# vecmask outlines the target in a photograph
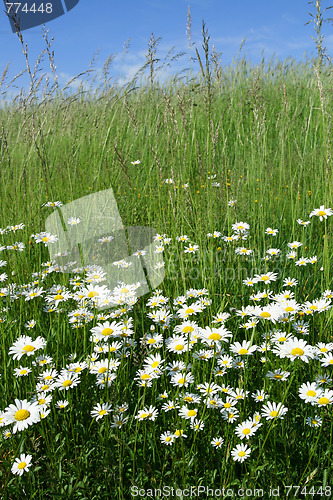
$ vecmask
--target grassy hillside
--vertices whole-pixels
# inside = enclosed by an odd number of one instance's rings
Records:
[[[330,497],[333,476],[331,451],[332,447],[332,219],[329,208],[333,205],[332,172],[332,67],[313,61],[267,61],[254,68],[242,57],[226,68],[220,65],[204,34],[204,53],[200,56],[201,72],[159,81],[152,64],[146,81],[135,79],[121,88],[111,83],[106,62],[104,78],[97,85],[88,77],[75,93],[62,92],[57,84],[40,88],[32,75],[32,91],[0,110],[0,161],[1,188],[0,244],[1,286],[0,426],[2,423],[0,490],[4,498],[56,498],[126,498],[148,488],[205,486],[219,491],[214,497],[229,498],[241,487],[249,490],[243,498],[255,498],[254,488],[263,488],[262,498],[270,498],[270,488],[280,488],[281,497],[297,498],[297,492],[287,490],[290,485],[305,487],[302,498]],[[45,221],[55,208],[44,206],[48,201],[67,203],[112,187],[124,226],[149,226],[159,232],[166,276],[158,290],[129,303],[125,282],[118,294],[118,305],[100,311],[86,287],[104,285],[94,276],[103,270],[77,267],[71,274],[61,273],[43,243]],[[15,458],[29,466],[20,453],[31,454],[32,467],[21,476],[10,472]],[[265,403],[282,403],[279,411],[267,417],[256,391],[263,391]],[[10,406],[22,400],[30,416],[15,407],[9,422]],[[236,446],[246,443],[252,453],[239,455]],[[306,389],[308,402],[298,394],[306,383],[314,384]],[[172,362],[183,376],[174,380],[178,370],[165,369]],[[109,384],[102,378],[113,373],[117,376]],[[91,412],[99,403],[112,405],[100,407],[92,418]],[[29,406],[33,398],[39,403],[36,410]],[[161,405],[169,403],[177,408],[169,411]],[[30,425],[21,431],[20,422]]]

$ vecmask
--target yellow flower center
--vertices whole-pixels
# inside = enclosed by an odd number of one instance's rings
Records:
[[[322,398],[319,398],[318,402],[319,404],[323,404],[324,405],[329,404],[329,399],[325,397],[320,397]]]
[[[316,395],[315,391],[311,390],[310,389],[307,393],[307,396],[311,397],[315,397]]]
[[[159,363],[160,362],[156,361],[152,363],[152,368],[156,368],[159,364]]]
[[[91,298],[92,298],[99,295],[98,292],[94,291],[92,291],[88,293],[88,297]]]
[[[250,434],[251,430],[248,428],[246,428],[243,430],[243,434],[247,435]]]
[[[99,411],[99,415],[101,415],[101,416],[106,414],[106,410],[104,409]]]
[[[208,338],[210,340],[219,340],[223,337],[221,335],[215,332],[216,333],[212,333]]]
[[[240,349],[239,354],[247,354],[248,352],[249,351],[245,348],[241,348],[243,349]]]
[[[35,350],[35,347],[31,345],[27,345],[21,350],[27,352],[31,352]]]
[[[152,338],[148,340],[148,344],[152,344],[156,342],[157,341],[153,338]]]
[[[305,353],[304,352],[301,348],[297,347],[293,349],[292,348],[291,354],[294,356],[301,356]]]
[[[281,374],[276,374],[276,376],[275,374],[273,378],[278,379],[282,379],[283,378]]]
[[[185,312],[186,315],[194,313],[194,309],[190,308],[188,308]]]
[[[243,457],[245,456],[245,452],[244,451],[240,451],[238,454],[238,456]]]
[[[196,416],[196,412],[197,414],[196,410],[189,410],[187,414],[189,417],[193,417]]]
[[[179,344],[175,346],[175,350],[180,351],[184,349],[184,346],[181,344]]]
[[[146,413],[142,413],[140,416],[141,419],[142,417],[142,419],[147,417],[148,415]]]
[[[184,333],[190,333],[194,331],[194,328],[191,326],[186,326],[183,330]]]
[[[54,299],[55,300],[61,300],[65,298],[60,294],[59,294],[55,296]]]
[[[122,288],[120,292],[123,294],[128,293],[129,293],[129,289],[127,288]]]
[[[49,237],[46,236],[42,238],[43,243],[44,242],[48,242],[49,241]]]
[[[261,313],[260,316],[264,318],[268,318],[272,316],[271,315],[269,312],[265,311]]]
[[[20,374],[23,375],[27,373],[27,370],[23,369],[24,370],[21,370]]]
[[[62,385],[64,386],[62,387],[68,387],[72,385],[72,381],[68,379],[69,380],[65,380]]]
[[[286,312],[290,312],[294,310],[295,309],[290,306],[286,307],[285,310]]]
[[[318,216],[325,216],[326,214],[326,212],[322,210],[321,209],[318,213]]]
[[[98,371],[98,373],[105,373],[107,370],[107,368],[105,367],[101,367]]]
[[[25,420],[30,417],[30,412],[28,410],[22,409],[16,412],[14,416],[17,421],[21,421]]]
[[[104,328],[101,333],[104,336],[108,336],[112,334],[113,333],[113,329],[109,328]]]
[[[270,416],[275,417],[279,414],[278,413],[277,411],[272,411],[271,413],[270,411]]]
[[[231,404],[229,403],[225,403],[224,406],[226,408],[230,408],[231,406]]]
[[[38,405],[42,405],[45,404],[45,399],[39,399],[38,403],[40,404]]]
[[[148,374],[143,374],[142,376],[141,374],[141,379],[144,380],[146,380],[150,378],[150,375]]]
[[[27,464],[25,463],[27,462],[20,462],[18,465],[18,469],[22,470],[23,469],[25,468]]]

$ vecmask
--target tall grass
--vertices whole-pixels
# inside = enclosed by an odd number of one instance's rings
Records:
[[[255,68],[240,54],[229,67],[223,67],[203,25],[203,47],[195,53],[201,72],[188,71],[185,76],[159,80],[156,68],[158,41],[152,34],[147,53],[147,65],[133,80],[120,88],[109,77],[111,58],[106,61],[101,79],[97,83],[92,64],[88,71],[78,76],[82,83],[74,94],[59,88],[50,41],[43,34],[55,84],[36,79],[39,60],[32,72],[26,48],[21,40],[31,84],[29,95],[23,93],[0,111],[1,227],[24,223],[20,232],[10,229],[0,236],[1,258],[6,261],[8,284],[31,287],[33,278],[49,292],[53,284],[70,289],[69,275],[54,272],[44,277],[33,275],[42,271],[49,258],[47,248],[36,243],[30,235],[42,232],[50,209],[43,207],[44,202],[60,200],[65,203],[112,186],[124,226],[150,226],[173,240],[165,249],[166,277],[161,288],[174,313],[173,299],[193,289],[207,288],[211,302],[195,320],[200,327],[210,326],[216,313],[231,312],[226,328],[234,335],[230,342],[248,340],[260,346],[271,327],[261,323],[253,330],[239,329],[243,321],[233,312],[250,303],[251,290],[241,282],[255,273],[276,272],[280,281],[269,286],[272,293],[282,292],[282,279],[291,276],[299,281],[294,293],[299,304],[319,298],[325,290],[332,288],[331,264],[332,246],[331,221],[314,220],[304,229],[296,219],[308,220],[310,212],[322,205],[332,206],[332,111],[330,62],[262,60]],[[239,406],[240,418],[234,425],[223,421],[218,410],[205,409],[204,397],[199,408],[205,424],[205,431],[195,433],[178,414],[160,412],[157,420],[140,422],[134,418],[145,405],[160,405],[156,397],[167,390],[170,400],[180,398],[185,389],[174,389],[165,373],[153,387],[138,387],[133,379],[149,352],[142,338],[155,328],[164,338],[171,336],[174,326],[181,321],[176,316],[167,330],[147,317],[146,296],[130,309],[136,345],[129,345],[111,388],[97,389],[90,374],[83,374],[80,385],[54,399],[68,398],[69,406],[60,411],[52,401],[50,415],[37,424],[2,441],[0,481],[2,498],[40,498],[130,498],[132,486],[147,488],[206,486],[217,489],[262,488],[267,499],[271,488],[281,488],[280,496],[285,497],[288,484],[307,488],[301,498],[314,498],[321,486],[327,498],[333,477],[331,456],[332,434],[332,404],[319,410],[298,399],[298,386],[326,373],[318,361],[280,360],[268,351],[265,365],[259,352],[246,361],[244,370],[232,369],[220,378],[215,373],[218,354],[207,361],[192,358],[191,350],[183,359],[196,377],[188,391],[197,392],[197,383],[213,382],[251,391]],[[60,313],[44,313],[45,297],[25,302],[24,295],[11,299],[6,291],[2,300],[0,406],[2,411],[16,399],[29,399],[36,391],[36,380],[40,367],[32,367],[31,358],[14,361],[7,352],[19,335],[43,336],[47,341],[46,351],[58,371],[68,363],[68,356],[76,352],[78,362],[87,359],[93,348],[90,331],[101,318],[96,312],[80,328],[72,329],[66,314],[75,309],[74,302],[64,303]],[[233,463],[230,452],[237,442],[233,427],[259,410],[249,394],[264,387],[271,400],[285,404],[289,411],[283,420],[266,421],[251,442],[252,456],[242,464]],[[115,407],[128,402],[128,422],[121,428],[112,428],[108,417],[97,422],[89,416],[94,404],[108,401]],[[309,324],[308,344],[332,342],[332,314],[330,310],[319,315],[304,315]],[[229,236],[236,221],[246,221],[251,225],[248,241],[227,243],[206,235],[218,231]],[[285,257],[288,242],[297,240],[303,244],[300,255],[318,257],[318,262],[301,268]],[[33,454],[34,467],[20,478],[11,474],[10,466],[20,452]],[[160,434],[182,428],[189,438],[179,438],[171,448],[160,443]],[[265,376],[267,371],[279,368],[291,372],[286,382],[269,381]],[[185,234],[201,251],[187,255],[175,237]],[[320,412],[323,422],[320,428],[306,426],[304,418]],[[271,245],[282,250],[282,256],[267,262],[262,260]],[[30,365],[34,371],[27,377],[15,378],[13,368]],[[254,250],[254,257],[236,257],[235,248],[243,245]],[[224,447],[212,451],[211,440],[221,435],[224,439]],[[27,246],[22,253],[6,247],[20,240]],[[164,342],[160,355],[169,361],[179,359],[170,355]],[[277,326],[278,330],[292,332],[292,321]],[[264,232],[267,227],[280,229],[273,239]],[[24,325],[33,318],[37,324],[29,333]],[[189,49],[192,49],[190,16],[188,20]],[[236,198],[238,203],[233,207],[227,204]],[[293,489],[288,498],[298,497]],[[325,387],[333,388],[331,379]],[[243,498],[254,498],[253,492]]]

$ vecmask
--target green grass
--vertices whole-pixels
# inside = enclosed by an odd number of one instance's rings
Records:
[[[158,82],[158,73],[151,72],[148,80],[139,87],[136,80],[121,89],[112,84],[106,73],[96,93],[87,75],[88,92],[83,87],[70,96],[55,86],[52,92],[44,88],[43,99],[22,98],[0,112],[0,163],[2,188],[0,228],[23,223],[25,228],[0,235],[0,247],[24,241],[24,252],[2,249],[0,258],[8,263],[1,270],[9,275],[2,287],[30,285],[36,280],[47,293],[30,301],[4,293],[1,316],[0,407],[2,411],[16,399],[30,399],[36,392],[36,381],[43,367],[32,365],[34,355],[15,361],[7,351],[20,335],[42,336],[48,342],[43,352],[52,357],[57,371],[66,366],[70,354],[77,353],[76,362],[84,361],[92,352],[91,329],[103,320],[93,311],[86,323],[74,330],[67,315],[78,307],[72,298],[59,306],[61,313],[43,311],[52,285],[74,291],[69,279],[80,274],[51,273],[43,277],[31,274],[41,272],[49,258],[48,250],[30,236],[45,230],[45,220],[52,209],[41,206],[46,202],[60,200],[65,204],[94,192],[113,188],[124,226],[149,226],[172,239],[164,253],[166,275],[160,289],[174,315],[177,309],[172,300],[192,289],[207,289],[212,303],[192,319],[201,327],[212,326],[213,316],[223,311],[231,314],[225,325],[233,336],[230,343],[248,340],[259,347],[272,325],[261,320],[254,330],[238,328],[244,322],[234,311],[253,303],[249,297],[253,291],[241,283],[247,277],[272,271],[278,274],[276,283],[254,286],[256,292],[265,288],[276,294],[284,290],[282,279],[291,276],[300,282],[293,290],[299,305],[320,298],[325,290],[331,289],[332,222],[313,217],[305,229],[296,220],[309,220],[309,214],[319,206],[332,207],[332,146],[330,140],[333,108],[330,66],[323,66],[317,75],[312,66],[317,61],[264,61],[256,68],[240,57],[228,68],[215,67],[210,61],[208,41],[204,33],[205,54],[200,75],[189,73],[183,78]],[[271,488],[280,488],[280,497],[287,497],[288,485],[307,487],[300,498],[315,498],[321,486],[327,498],[332,480],[332,404],[320,408],[304,403],[297,394],[301,384],[332,373],[332,368],[323,369],[318,359],[308,361],[281,359],[268,350],[266,364],[261,363],[262,351],[247,358],[244,369],[229,368],[223,377],[215,376],[218,354],[205,361],[192,357],[202,344],[181,355],[168,352],[165,342],[159,352],[166,363],[180,358],[190,364],[195,380],[186,390],[199,394],[198,383],[212,382],[250,391],[248,397],[238,405],[239,417],[235,424],[224,421],[219,411],[205,408],[205,398],[196,406],[206,427],[196,434],[175,410],[164,414],[157,396],[167,390],[170,401],[182,397],[183,390],[172,386],[166,372],[148,388],[138,387],[134,378],[149,353],[142,340],[154,323],[147,316],[150,296],[140,298],[124,318],[133,318],[133,346],[129,345],[110,388],[97,389],[94,376],[84,369],[78,386],[65,392],[52,391],[51,413],[42,421],[1,441],[0,492],[6,498],[64,498],[131,498],[131,487],[150,488],[203,486],[216,489],[262,488],[267,499]],[[267,420],[249,440],[252,454],[242,465],[233,461],[229,451],[240,442],[233,429],[261,408],[250,395],[263,387],[272,401],[281,402],[289,409],[283,419]],[[309,322],[309,336],[296,335],[311,344],[332,342],[332,311],[297,316]],[[111,427],[112,414],[96,422],[89,414],[94,405],[109,401],[113,408],[126,402],[128,421],[122,428]],[[231,225],[242,220],[250,224],[248,240],[229,243],[206,236],[208,232],[232,233]],[[300,267],[286,257],[288,242],[302,241],[297,256],[318,257],[318,263]],[[11,473],[12,462],[22,453],[32,454],[32,467],[21,478]],[[187,438],[178,438],[171,447],[160,443],[161,433],[183,428]],[[148,404],[160,409],[157,420],[139,422],[135,417]],[[184,245],[175,239],[184,233],[200,248],[196,254],[184,254]],[[278,369],[291,372],[286,381],[272,381],[266,377],[267,371]],[[154,327],[167,339],[181,320],[175,316],[166,330],[160,323]],[[268,248],[281,248],[281,255],[267,262],[262,260]],[[21,365],[33,369],[27,377],[16,378],[13,370]],[[304,420],[319,414],[323,425],[311,429]],[[275,325],[279,331],[295,334],[291,321]],[[240,245],[253,250],[255,255],[248,257],[234,255]],[[210,443],[214,437],[224,438],[223,447],[215,450]],[[55,401],[67,398],[70,404],[63,410],[56,408]],[[265,235],[267,226],[280,229],[276,237]],[[33,318],[37,325],[29,332],[24,324]],[[231,199],[238,199],[234,208],[227,205]],[[331,379],[323,388],[332,389]],[[288,498],[298,497],[293,489]],[[140,165],[130,164],[139,158]]]

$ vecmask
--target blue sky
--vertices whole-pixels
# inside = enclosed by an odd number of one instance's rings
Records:
[[[110,54],[116,56],[111,67],[111,73],[115,78],[121,74],[124,79],[130,78],[145,62],[145,54],[148,41],[152,31],[156,37],[162,37],[158,49],[158,56],[163,57],[173,45],[177,52],[186,51],[187,55],[175,65],[174,70],[188,67],[189,63],[186,29],[187,9],[190,4],[192,20],[192,41],[202,54],[202,40],[201,35],[202,21],[204,19],[209,32],[211,45],[215,45],[217,51],[222,53],[221,62],[225,65],[229,64],[238,53],[242,39],[247,38],[242,52],[255,64],[260,62],[262,51],[268,60],[274,53],[277,58],[284,59],[290,56],[298,60],[306,53],[310,56],[314,54],[314,43],[310,36],[315,36],[313,25],[304,26],[310,19],[308,11],[315,12],[306,0],[280,0],[276,1],[258,0],[130,0],[126,1],[106,0],[80,0],[79,4],[68,13],[46,24],[50,39],[54,37],[53,47],[59,83],[63,86],[72,77],[87,69],[94,53],[100,48],[95,67],[99,71]],[[7,63],[10,62],[9,73],[6,82],[25,68],[25,62],[20,43],[16,34],[12,33],[5,12],[0,12],[0,40],[2,49],[0,56],[0,78]],[[33,68],[38,56],[45,46],[41,26],[22,32],[24,41],[28,44],[28,54],[30,63]],[[324,31],[326,35],[325,42],[329,55],[333,54],[333,26],[327,23]],[[49,61],[45,56],[41,73],[50,73]],[[130,38],[130,46],[124,61],[122,56],[124,44]],[[27,79],[23,77],[15,82],[18,88],[25,86]],[[323,0],[323,7],[330,5],[328,0]]]

